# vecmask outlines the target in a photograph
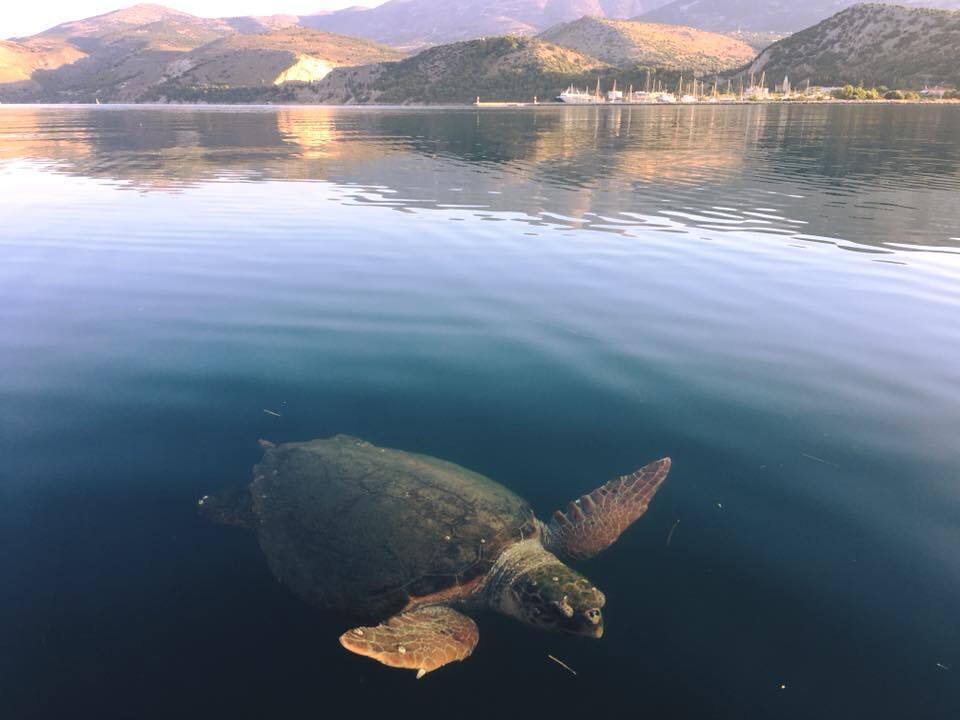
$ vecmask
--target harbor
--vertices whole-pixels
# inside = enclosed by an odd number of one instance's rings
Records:
[[[613,105],[742,104],[784,102],[919,102],[956,102],[955,93],[941,86],[927,87],[917,91],[855,87],[851,85],[839,86],[812,85],[809,80],[795,88],[788,77],[773,85],[768,85],[763,72],[758,80],[752,73],[746,77],[706,80],[696,78],[687,81],[681,76],[675,85],[669,87],[660,80],[653,80],[648,73],[644,89],[638,90],[631,85],[624,91],[618,88],[615,78],[610,89],[603,90],[600,77],[593,88],[571,85],[554,97],[545,102],[536,97],[530,102],[484,101],[477,97],[474,105],[480,107],[522,107],[554,104],[575,105]]]

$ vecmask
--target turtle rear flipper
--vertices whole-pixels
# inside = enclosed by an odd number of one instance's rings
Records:
[[[340,643],[351,652],[375,659],[388,666],[416,670],[418,679],[427,673],[454,661],[461,661],[471,654],[479,639],[478,628],[472,619],[446,606],[428,606],[393,616],[376,627],[357,627],[340,636]]]
[[[255,527],[255,515],[249,488],[245,486],[241,488],[226,489],[213,495],[205,495],[199,499],[198,504],[201,514],[213,522],[220,524],[251,529]]]
[[[577,560],[593,557],[614,542],[622,532],[644,513],[653,497],[667,476],[671,465],[670,457],[653,462],[630,474],[615,479],[570,503],[566,512],[556,511],[548,527],[545,542],[547,549],[564,559]]]

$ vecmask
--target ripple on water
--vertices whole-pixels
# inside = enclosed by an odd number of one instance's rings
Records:
[[[285,632],[275,624],[299,611],[242,548],[201,526],[192,515],[196,496],[244,481],[259,453],[255,438],[298,439],[345,432],[455,460],[506,482],[545,514],[560,501],[662,453],[674,457],[673,477],[640,525],[592,567],[610,598],[611,631],[601,646],[484,625],[484,647],[504,648],[442,678],[449,706],[482,683],[501,688],[522,714],[569,714],[571,699],[528,690],[557,678],[537,676],[543,648],[566,643],[594,714],[616,716],[636,710],[636,691],[664,694],[663,715],[675,714],[677,698],[705,698],[702,715],[809,717],[824,714],[935,717],[928,704],[943,696],[932,661],[957,647],[957,428],[960,424],[960,206],[960,115],[933,107],[543,108],[528,112],[242,108],[2,108],[0,153],[0,446],[6,462],[0,500],[0,570],[17,592],[0,598],[0,630],[19,662],[6,673],[53,707],[74,675],[91,665],[74,690],[114,700],[126,688],[156,699],[188,678],[201,678],[223,712],[236,714],[238,679],[256,667],[256,697],[302,699],[294,714],[357,683],[356,666],[303,633],[323,616],[300,614]],[[365,699],[372,713],[403,714],[408,692],[400,683]],[[276,679],[308,673],[307,698]],[[144,667],[144,646],[178,673]],[[792,689],[789,708],[770,694],[782,682]],[[118,607],[137,616],[118,632]],[[45,612],[44,598],[56,598],[61,612]]]

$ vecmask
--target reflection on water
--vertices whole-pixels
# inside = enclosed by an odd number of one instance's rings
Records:
[[[960,107],[793,106],[487,110],[81,107],[0,108],[0,584],[0,718],[416,717],[443,712],[457,717],[920,718],[960,717],[960,554],[960,464],[956,436],[960,421]],[[243,486],[261,453],[255,439],[300,440],[338,433],[454,461],[503,482],[545,517],[567,500],[655,457],[672,456],[671,477],[641,522],[583,570],[607,594],[603,640],[542,633],[494,616],[478,616],[481,642],[471,659],[417,681],[341,650],[344,619],[307,608],[274,580],[253,537],[209,526],[196,515],[196,499],[215,488]],[[578,670],[574,677],[547,658],[549,653]]]
[[[576,109],[546,108],[535,111],[372,111],[298,107],[244,110],[127,108],[107,110],[21,107],[7,112],[0,158],[52,163],[59,171],[104,179],[145,190],[173,190],[212,181],[319,180],[356,187],[358,199],[401,207],[460,207],[473,211],[512,212],[531,224],[562,224],[630,234],[636,226],[725,232],[750,231],[854,247],[956,246],[960,212],[951,199],[960,186],[960,114],[953,108],[760,106],[743,108],[717,107]]]

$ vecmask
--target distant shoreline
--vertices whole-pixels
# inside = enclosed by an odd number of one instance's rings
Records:
[[[319,108],[360,110],[365,109],[405,109],[414,110],[433,109],[440,110],[459,109],[489,110],[498,109],[601,109],[643,107],[675,108],[688,107],[800,106],[843,105],[872,106],[882,105],[893,106],[960,106],[960,99],[891,100],[886,99],[866,100],[824,99],[820,100],[755,100],[685,103],[618,103],[572,104],[560,102],[500,102],[425,104],[331,104],[309,103],[214,103],[192,102],[134,103],[111,102],[89,103],[48,102],[44,103],[0,103],[0,109],[7,108],[72,107],[115,109],[124,108]]]

